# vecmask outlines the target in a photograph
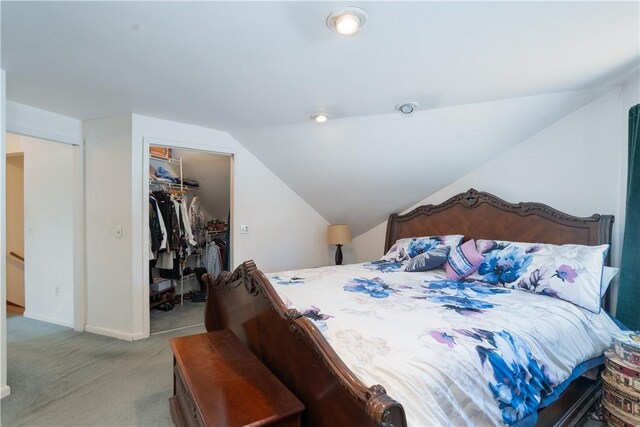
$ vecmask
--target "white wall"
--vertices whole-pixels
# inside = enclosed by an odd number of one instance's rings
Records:
[[[236,265],[247,259],[254,259],[259,267],[266,271],[271,271],[324,265],[328,262],[325,239],[327,222],[242,146],[225,132],[137,115],[130,117],[86,121],[84,125],[85,149],[87,255],[87,331],[133,340],[148,336],[148,311],[143,310],[148,271],[147,252],[149,235],[145,231],[148,204],[143,196],[148,186],[145,164],[144,143],[150,141],[176,147],[206,150],[233,155],[234,186],[233,205],[235,224],[232,257]],[[244,235],[238,234],[239,223],[249,225],[251,233]],[[115,237],[115,225],[123,226],[123,235],[121,239]]]
[[[492,193],[508,201],[538,201],[576,216],[589,216],[594,213],[612,214],[616,216],[613,232],[612,265],[619,266],[623,227],[624,189],[621,185],[626,178],[626,134],[628,103],[639,103],[638,78],[637,73],[621,87],[611,91],[550,126],[438,191],[404,212],[424,204],[441,203],[450,197],[471,187]],[[382,256],[386,230],[386,221],[355,238],[351,249],[353,257],[349,262],[377,259]],[[614,287],[614,302],[617,293]]]
[[[74,146],[28,137],[8,134],[7,139],[13,146],[20,145],[24,153],[24,201],[25,309],[24,316],[65,326],[73,327],[74,317],[74,193],[75,184],[74,163]]]
[[[185,148],[206,149],[234,155],[233,166],[233,203],[232,208],[235,224],[232,234],[232,259],[234,267],[251,258],[264,272],[324,265],[328,262],[325,242],[327,221],[322,217],[247,150],[226,132],[138,115],[133,115],[133,198],[134,202],[133,219],[133,235],[148,238],[148,234],[143,232],[144,205],[143,194],[146,177],[143,170],[143,140],[147,138],[164,140],[167,145]],[[133,328],[135,332],[147,329],[145,324],[148,314],[141,311],[148,267],[144,261],[146,240],[134,237],[134,261],[133,272],[134,308],[139,314],[134,320]],[[238,228],[242,224],[249,225],[250,234],[240,234]]]
[[[20,255],[24,255],[24,185],[24,157],[21,153],[17,155],[7,155],[6,162],[6,238],[5,242],[7,254],[13,252]],[[9,255],[6,259],[6,296],[7,300],[23,307],[25,306],[25,266],[23,261]]]
[[[85,330],[131,340],[132,328],[132,306],[131,302],[132,272],[132,235],[131,162],[131,117],[119,117],[115,118],[85,121],[84,125],[85,149],[86,260],[86,321]],[[115,228],[119,225],[123,230],[122,238],[116,238]]]

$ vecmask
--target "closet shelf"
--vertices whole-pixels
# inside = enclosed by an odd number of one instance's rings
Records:
[[[194,190],[197,188],[178,184],[180,183],[172,183],[161,181],[154,180],[150,178],[149,183],[151,185],[157,185],[167,187],[171,189],[172,188],[179,189],[183,191],[188,190]]]
[[[162,291],[150,291],[149,295],[150,299],[150,306],[149,304],[150,309],[157,307],[165,303],[170,303],[173,307],[175,303],[175,296],[176,288],[177,287],[173,286],[169,288]],[[160,297],[156,300],[152,297],[155,297],[158,296]]]
[[[180,159],[166,158],[150,155],[150,159],[152,160],[159,161],[167,163],[176,164],[181,164],[181,160]]]

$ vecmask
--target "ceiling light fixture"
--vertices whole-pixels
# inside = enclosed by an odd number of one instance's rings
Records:
[[[415,109],[419,108],[419,104],[416,102],[409,102],[405,103],[399,104],[395,106],[395,110],[399,111],[404,114],[409,114],[413,113]]]
[[[346,36],[353,36],[363,28],[367,21],[367,14],[363,9],[355,7],[345,7],[347,8],[340,9],[333,12],[327,17],[326,24],[328,28],[337,33]]]
[[[309,117],[311,118],[311,119],[318,123],[323,123],[327,121],[330,117],[330,115],[326,113],[318,112],[319,113],[315,113]]]

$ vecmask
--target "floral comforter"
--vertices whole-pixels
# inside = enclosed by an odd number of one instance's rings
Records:
[[[594,314],[564,301],[546,296],[469,281],[448,281],[443,269],[421,273],[403,272],[404,264],[399,262],[372,262],[275,273],[267,275],[276,291],[290,308],[296,308],[319,328],[340,357],[365,385],[382,384],[390,396],[403,404],[410,426],[459,425],[510,425],[536,411],[542,397],[567,378],[578,364],[601,354],[611,343],[611,334],[620,331],[606,313]]]

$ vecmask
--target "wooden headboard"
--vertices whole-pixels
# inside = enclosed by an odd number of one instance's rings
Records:
[[[614,220],[614,216],[594,214],[590,217],[576,217],[562,212],[543,204],[526,202],[514,204],[505,201],[491,194],[472,189],[451,198],[439,205],[427,205],[421,206],[404,215],[393,214],[389,217],[385,247],[385,253],[397,239],[407,237],[454,234],[463,234],[468,239],[487,239],[537,243],[595,245],[611,244],[611,231]]]
[[[456,234],[463,234],[466,239],[487,239],[537,243],[596,245],[611,243],[614,216],[594,214],[590,217],[576,217],[562,212],[543,204],[527,202],[512,204],[488,193],[471,189],[466,192],[455,195],[440,205],[423,205],[404,215],[392,214],[388,219],[385,252],[400,238],[420,236]],[[604,303],[605,308],[609,308],[608,294]]]

